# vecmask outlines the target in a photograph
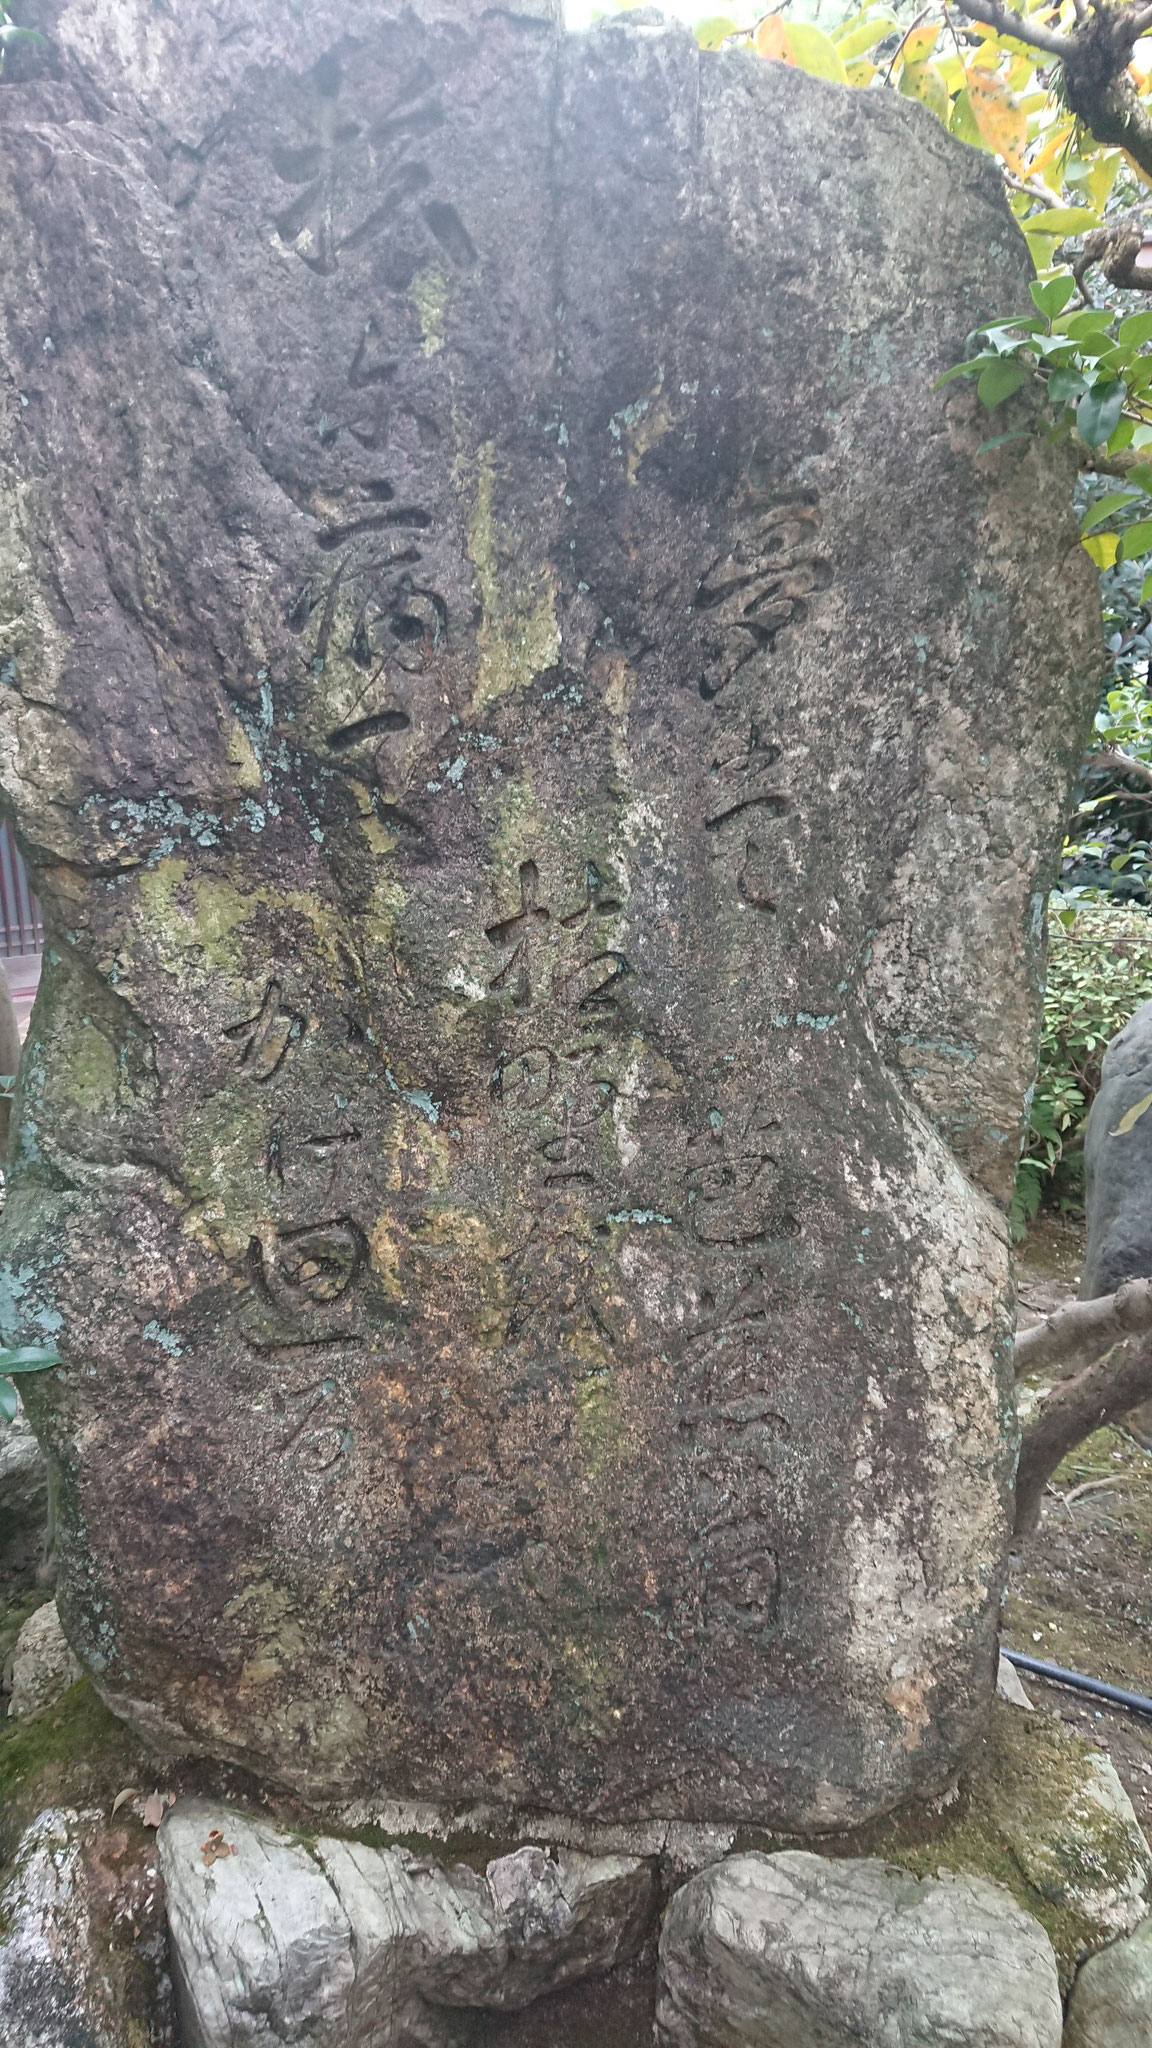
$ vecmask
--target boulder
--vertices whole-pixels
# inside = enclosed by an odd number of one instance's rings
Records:
[[[657,1899],[651,1865],[634,1858],[589,1856],[528,1846],[489,1862],[483,1874],[461,1864],[448,1869],[430,1857],[323,1836],[306,1845],[263,1823],[205,1801],[185,1800],[167,1816],[160,1833],[175,1978],[189,2048],[263,2048],[263,2043],[304,2040],[337,2048],[448,2048],[470,2036],[479,2010],[512,2010],[635,1956],[652,1924]]]
[[[1068,2010],[1063,2048],[1152,2048],[1152,1921],[1145,1921],[1135,1934],[1117,1942],[1086,1962],[1076,1978]]]
[[[1111,1040],[1102,1062],[1100,1086],[1087,1121],[1084,1149],[1087,1234],[1079,1295],[1085,1301],[1113,1292],[1126,1280],[1152,1276],[1152,1114],[1152,999],[1140,1005],[1122,1030]]]
[[[988,1726],[953,1796],[930,1821],[910,1810],[874,1831],[870,1845],[882,1856],[924,1876],[943,1870],[986,1878],[1003,1886],[1046,1929],[1056,1955],[1062,1989],[1066,1993],[1085,1958],[1134,1930],[1148,1914],[1152,1887],[1152,1857],[1135,1812],[1109,1758],[1040,1708],[1027,1715],[999,1697],[993,1704]]]
[[[109,1825],[100,1810],[59,1807],[44,1810],[22,1836],[0,1899],[0,2041],[4,2048],[178,2048],[154,1841],[122,1826]]]
[[[1022,431],[994,449],[974,390],[934,387],[982,316],[1028,308],[1032,266],[993,163],[898,94],[853,93],[744,51],[702,52],[686,26],[626,17],[565,38],[555,0],[260,0],[26,0],[20,19],[46,36],[5,67],[0,317],[13,402],[0,408],[0,794],[30,850],[50,940],[19,1088],[0,1289],[9,1341],[57,1336],[65,1363],[25,1395],[61,1480],[60,1594],[73,1643],[109,1702],[176,1747],[236,1762],[313,1802],[398,1798],[592,1817],[839,1830],[948,1787],[982,1727],[991,1690],[1013,1463],[1009,1252],[1004,1221],[1035,1050],[1043,905],[1097,688],[1098,588],[1071,515],[1074,454]]]
[[[999,1888],[975,1878],[921,1879],[876,1860],[847,1861],[788,1852],[733,1856],[689,1881],[668,1908],[661,1937],[657,2029],[659,2048],[862,2048],[1054,2048],[1060,2048],[1062,2013],[1054,1955],[1044,1929]]]
[[[25,1718],[55,1704],[71,1686],[83,1676],[83,1670],[65,1636],[56,1605],[54,1599],[39,1607],[23,1625],[17,1637],[6,1682],[9,1693],[8,1715],[14,1718]]]

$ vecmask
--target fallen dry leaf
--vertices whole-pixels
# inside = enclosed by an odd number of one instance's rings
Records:
[[[111,1808],[111,1816],[114,1817],[122,1805],[129,1799],[137,1795],[138,1789],[130,1786],[123,1789],[116,1795]]]
[[[165,1810],[165,1800],[159,1793],[155,1792],[145,1800],[142,1813],[143,1825],[154,1828],[158,1828],[163,1818]]]
[[[209,1866],[217,1860],[237,1853],[234,1846],[227,1843],[220,1829],[212,1829],[205,1843],[201,1845],[201,1851],[205,1864]]]

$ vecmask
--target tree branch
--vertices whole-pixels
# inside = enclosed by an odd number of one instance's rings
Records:
[[[1152,787],[1152,766],[1120,751],[1109,749],[1092,754],[1089,758],[1091,765],[1107,767],[1135,777],[1146,785]],[[1135,1282],[1131,1285],[1145,1286],[1148,1282]]]
[[[1064,1457],[1086,1437],[1106,1424],[1118,1419],[1152,1395],[1152,1342],[1146,1341],[1137,1347],[1126,1343],[1090,1367],[1043,1404],[1034,1419],[1024,1428],[1016,1484],[1016,1535],[1026,1534],[1037,1527],[1048,1479]]]
[[[1035,1325],[1017,1334],[1014,1354],[1016,1379],[1039,1373],[1059,1381],[1067,1380],[1100,1357],[1103,1351],[1130,1338],[1152,1333],[1152,1279],[1138,1279],[1125,1284],[1116,1293],[1093,1300],[1070,1302]]]
[[[1044,50],[1065,60],[1075,49],[1075,38],[1051,30],[1021,16],[1015,9],[999,0],[956,0],[958,11],[967,17],[1032,47]]]

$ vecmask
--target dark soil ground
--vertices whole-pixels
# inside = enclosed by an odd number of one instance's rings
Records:
[[[1133,1428],[1108,1428],[1085,1441],[1062,1463],[1050,1484],[1039,1530],[1017,1546],[1004,1613],[1004,1645],[1138,1693],[1152,1697],[1152,1450]],[[1028,1695],[1108,1752],[1146,1831],[1152,1834],[1152,1719],[1095,1703],[1067,1689],[1025,1677]],[[1084,1238],[1078,1227],[1042,1214],[1021,1251],[1019,1289],[1022,1324],[1076,1296]]]

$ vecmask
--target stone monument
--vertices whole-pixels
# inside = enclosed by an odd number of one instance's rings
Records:
[[[1095,685],[1094,577],[1066,521],[1067,459],[1026,434],[997,448],[969,386],[933,387],[978,319],[1028,304],[1029,262],[989,159],[948,138],[924,108],[696,44],[650,11],[567,38],[547,6],[431,0],[33,0],[44,44],[24,47],[1,81],[0,776],[45,903],[51,939],[22,1078],[3,1243],[5,1339],[60,1344],[64,1367],[28,1385],[31,1414],[59,1477],[62,1617],[108,1702],[179,1749],[232,1758],[319,1801],[364,1794],[515,1806],[617,1822],[656,1816],[834,1829],[947,1786],[989,1703],[1014,1447],[1006,1204],[1032,1067],[1043,905]]]

